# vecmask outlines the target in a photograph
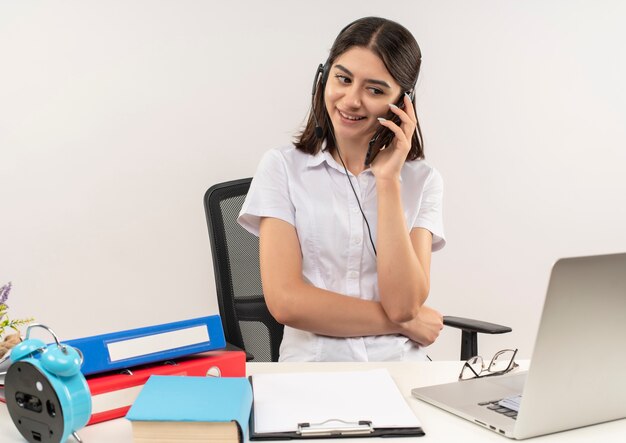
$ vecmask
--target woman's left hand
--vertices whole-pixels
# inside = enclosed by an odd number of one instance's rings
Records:
[[[391,144],[380,151],[372,163],[371,168],[372,172],[377,179],[398,179],[400,175],[400,171],[406,159],[411,147],[412,136],[416,129],[417,123],[417,119],[412,102],[408,95],[404,93],[403,97],[404,105],[404,110],[394,105],[390,105],[390,110],[399,117],[401,121],[399,126],[391,120],[384,119],[380,120],[380,124],[390,129],[394,134]]]
[[[420,309],[417,316],[411,321],[400,324],[401,330],[401,334],[422,346],[429,346],[436,340],[443,328],[443,317],[441,313],[424,305]]]

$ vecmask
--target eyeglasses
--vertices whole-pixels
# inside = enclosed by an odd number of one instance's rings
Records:
[[[481,356],[474,356],[465,362],[459,376],[459,380],[466,380],[476,378],[506,374],[519,366],[514,360],[518,350],[516,349],[506,349],[500,351],[495,354],[487,366]]]

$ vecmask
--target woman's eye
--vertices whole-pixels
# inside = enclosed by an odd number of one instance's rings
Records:
[[[371,93],[375,95],[381,95],[385,92],[377,88],[369,88]]]
[[[351,79],[345,76],[340,74],[336,74],[335,76],[339,81],[340,82],[345,84],[349,84],[351,81]]]

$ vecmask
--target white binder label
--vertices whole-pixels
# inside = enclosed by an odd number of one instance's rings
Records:
[[[132,339],[124,340],[107,344],[110,360],[112,362],[169,350],[182,347],[189,346],[206,342],[210,340],[207,326],[203,325],[162,333],[158,333],[151,335]]]

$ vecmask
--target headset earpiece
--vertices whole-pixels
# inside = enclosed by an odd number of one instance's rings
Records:
[[[312,96],[314,97],[317,91],[318,84],[325,88],[329,73],[329,66],[328,61],[323,64],[319,64],[318,68],[317,68],[312,87]]]
[[[323,130],[318,121],[315,110],[315,97],[317,90],[318,84],[320,84],[323,90],[325,87],[329,71],[328,66],[328,61],[323,64],[319,64],[315,75],[313,84],[312,89],[312,93],[311,112],[313,116],[315,123],[315,130],[314,128],[315,135],[318,139],[322,139],[324,134],[323,135]]]
[[[326,61],[323,66],[322,69],[322,73],[321,84],[324,88],[325,87],[329,76],[330,67],[328,61]]]
[[[316,93],[318,84],[319,81],[320,83],[320,79],[323,79],[324,70],[324,66],[323,64],[319,64],[318,68],[317,68],[312,87],[312,96],[314,97]]]

